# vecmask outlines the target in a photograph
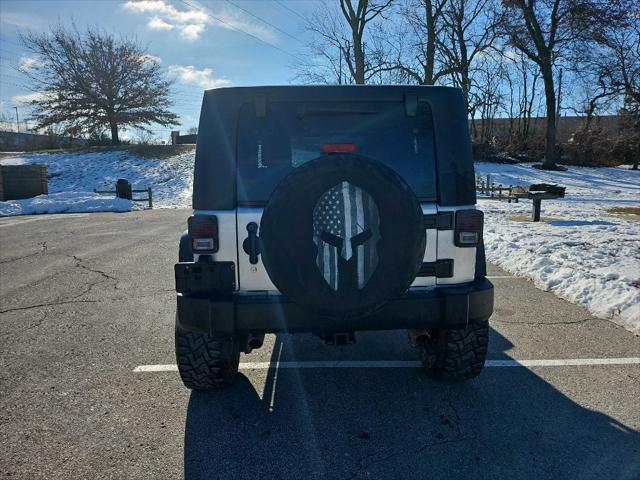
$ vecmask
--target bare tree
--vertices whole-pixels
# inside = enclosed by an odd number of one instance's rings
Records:
[[[438,57],[438,42],[444,26],[443,17],[444,10],[450,0],[411,0],[402,7],[400,12],[407,28],[400,33],[397,40],[394,44],[396,54],[395,63],[401,79],[421,85],[435,85],[439,80],[447,75],[451,74],[451,70],[441,67]],[[406,45],[410,45],[407,52]]]
[[[586,43],[590,39],[593,26],[607,18],[607,2],[596,0],[503,0],[504,13],[501,21],[510,44],[522,52],[538,66],[543,82],[545,94],[546,118],[545,158],[541,167],[547,169],[558,169],[556,161],[556,93],[554,75],[554,65],[561,58],[586,47]]]
[[[497,17],[493,0],[449,0],[443,12],[443,33],[438,40],[438,45],[443,53],[447,70],[451,72],[453,83],[461,89],[471,118],[475,116],[475,112],[482,102],[480,98],[471,98],[473,85],[474,65],[481,55],[486,55],[495,42],[498,34],[497,27]]]
[[[135,40],[120,38],[108,33],[90,29],[82,34],[74,27],[70,30],[58,25],[46,33],[28,33],[20,37],[26,48],[39,58],[28,71],[23,72],[28,76],[33,90],[40,93],[31,103],[39,129],[60,124],[64,129],[64,133],[94,133],[109,127],[112,144],[119,144],[119,128],[128,126],[143,130],[152,123],[166,126],[177,125],[177,116],[168,110],[172,103],[169,96],[172,82],[165,78],[159,65]]]
[[[624,28],[612,28],[604,34],[600,42],[606,49],[606,58],[610,58],[610,63],[602,65],[601,72],[608,80],[612,89],[619,89],[623,96],[623,104],[620,112],[623,124],[628,132],[625,140],[628,144],[627,153],[633,158],[632,163],[634,171],[639,168],[640,158],[640,21],[640,6],[634,3],[625,3],[623,7],[625,12],[625,18],[631,19],[630,23]]]
[[[315,36],[308,48],[316,62],[299,64],[294,67],[299,71],[298,78],[311,83],[349,83],[362,84],[369,83],[382,73],[393,70],[387,65],[382,45],[384,39],[378,24],[378,32],[368,32],[371,25],[378,19],[383,18],[383,14],[390,9],[393,0],[339,0],[339,13],[329,3],[323,3],[312,15],[305,28]]]

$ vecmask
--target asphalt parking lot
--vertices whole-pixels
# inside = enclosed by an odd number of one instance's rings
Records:
[[[59,215],[0,219],[0,478],[37,479],[104,478],[125,479],[276,478],[383,479],[495,478],[640,479],[640,364],[615,360],[610,364],[571,365],[570,360],[554,366],[501,367],[497,361],[478,378],[463,384],[431,382],[418,368],[393,368],[387,361],[416,361],[417,354],[408,344],[404,332],[361,333],[354,347],[325,347],[315,336],[269,336],[261,349],[241,358],[245,365],[237,385],[217,394],[192,393],[183,387],[175,371],[135,372],[136,366],[172,364],[174,316],[173,265],[177,256],[177,242],[189,212],[185,210],[157,210],[122,214]],[[592,317],[587,311],[489,265],[496,289],[496,310],[491,322],[490,360],[637,359],[640,355],[640,339],[610,322]],[[278,362],[364,361],[351,368],[276,368]]]

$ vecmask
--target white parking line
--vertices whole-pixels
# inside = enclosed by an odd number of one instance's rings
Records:
[[[335,368],[417,368],[421,367],[421,361],[304,361],[300,362],[242,362],[239,366],[239,370],[266,370],[271,368],[282,369],[312,369]],[[569,359],[496,360],[487,360],[484,366],[489,368],[510,367],[551,367],[574,366],[609,365],[633,365],[640,364],[640,357],[631,357],[627,358],[591,358]],[[135,367],[132,371],[137,373],[177,371],[177,364],[159,364],[157,365],[143,365]]]

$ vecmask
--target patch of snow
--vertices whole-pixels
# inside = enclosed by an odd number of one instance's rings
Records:
[[[510,164],[501,164],[481,162],[475,163],[476,171],[483,179],[489,174],[493,183],[507,185],[528,185],[534,183],[543,183],[558,184],[567,187],[567,193],[572,200],[594,200],[603,198],[611,200],[631,200],[638,202],[640,198],[640,171],[635,171],[625,168],[568,166],[568,171],[563,172],[539,170],[532,167],[533,163]]]
[[[33,198],[0,202],[0,216],[43,214],[73,213],[94,212],[126,212],[132,210],[132,202],[128,200],[108,197],[91,192],[64,192],[45,195],[41,195]]]
[[[533,183],[556,183],[567,187],[566,199],[542,201],[542,218],[551,217],[551,221],[534,223],[522,220],[531,216],[531,200],[521,200],[519,204],[480,199],[479,206],[485,213],[485,232],[484,237],[487,260],[514,274],[531,279],[538,288],[550,291],[567,300],[586,307],[596,316],[609,319],[640,336],[640,222],[636,219],[611,213],[607,209],[616,206],[640,206],[640,172],[617,168],[570,167],[569,172],[548,172],[531,168],[531,164],[508,165],[476,163],[476,172],[483,177],[490,173],[493,182],[505,185],[527,185]]]
[[[134,189],[142,189],[152,186],[154,208],[187,208],[191,206],[191,197],[193,181],[194,150],[164,159],[146,158],[124,150],[104,152],[67,152],[43,154],[22,154],[0,160],[2,164],[21,164],[44,163],[47,167],[49,193],[73,192],[84,192],[97,190],[115,190],[115,183],[120,178],[125,178],[132,184]],[[134,198],[146,197],[146,193],[134,194]]]

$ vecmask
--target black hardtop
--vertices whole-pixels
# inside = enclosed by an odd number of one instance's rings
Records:
[[[193,194],[193,208],[197,210],[227,210],[236,208],[236,147],[240,106],[252,102],[257,116],[264,115],[268,102],[325,102],[391,101],[404,102],[408,116],[415,112],[417,102],[428,102],[432,113],[435,143],[438,193],[438,203],[443,206],[455,206],[476,204],[475,185],[466,109],[461,91],[457,88],[434,86],[339,85],[335,86],[286,86],[236,87],[207,90],[204,94],[200,118],[196,151]]]

